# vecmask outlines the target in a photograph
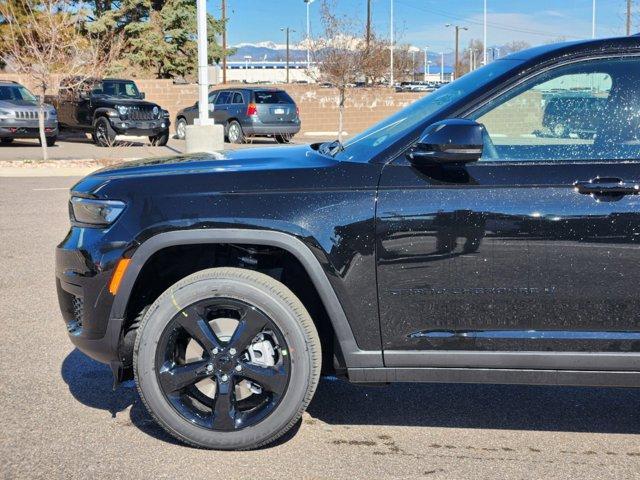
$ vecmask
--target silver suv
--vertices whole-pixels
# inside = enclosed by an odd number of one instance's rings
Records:
[[[242,143],[249,137],[272,137],[279,143],[287,143],[301,130],[301,125],[298,108],[294,101],[284,90],[262,86],[256,87],[239,86],[210,92],[208,96],[209,108],[209,117],[214,119],[215,123],[224,125],[225,137],[232,143]],[[179,111],[176,117],[176,136],[181,139],[185,137],[186,126],[193,124],[195,119],[198,115],[198,102]]]
[[[0,80],[0,144],[8,144],[17,138],[34,138],[39,139],[39,131],[38,127],[39,111],[37,98],[23,86],[14,81]],[[47,146],[53,146],[57,140],[58,130],[57,112],[52,105],[45,105],[44,118],[46,140]]]

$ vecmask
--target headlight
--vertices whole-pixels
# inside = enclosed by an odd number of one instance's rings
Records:
[[[116,109],[121,117],[125,117],[127,115],[128,111],[128,107],[120,105],[121,106],[116,106]]]
[[[70,198],[70,211],[71,221],[84,224],[99,226],[106,226],[111,224],[115,221],[125,208],[124,202],[113,200],[98,200],[75,197]]]
[[[0,118],[11,118],[13,117],[13,113],[12,111],[2,110],[0,108]]]
[[[153,115],[155,118],[159,118],[159,115],[160,111],[157,106],[154,106],[152,110]]]

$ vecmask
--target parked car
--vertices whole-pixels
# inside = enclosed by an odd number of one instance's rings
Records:
[[[566,95],[564,96],[555,96],[547,100],[544,111],[543,126],[553,135],[560,138],[566,138],[573,134],[583,138],[593,137],[595,135],[599,120],[599,116],[592,114],[606,107],[607,99],[590,95],[570,96]]]
[[[169,113],[158,105],[144,100],[145,94],[139,91],[133,80],[108,78],[103,79],[91,78],[87,79],[67,78],[61,81],[59,93],[55,101],[61,128],[90,132],[96,145],[105,147],[114,145],[116,135],[148,136],[151,143],[158,146],[167,145],[170,125]]]
[[[12,143],[16,139],[27,138],[40,139],[39,130],[39,108],[37,98],[25,87],[15,81],[0,80],[0,144],[6,145]],[[45,103],[44,120],[46,142],[48,146],[53,146],[56,142],[58,130],[57,112],[53,106]]]
[[[337,141],[283,148],[234,150],[215,155],[198,154],[137,161],[105,168],[78,182],[70,191],[70,230],[56,250],[57,295],[70,340],[83,352],[111,366],[116,381],[134,377],[143,401],[157,422],[181,442],[218,450],[256,448],[275,440],[296,424],[313,396],[321,373],[335,375],[355,383],[450,382],[640,387],[640,325],[638,318],[640,271],[640,132],[640,36],[540,46],[496,60],[427,95],[343,144]],[[606,74],[612,83],[594,141],[584,142],[495,133],[481,122],[530,127],[531,92],[548,80],[573,89]]]
[[[261,87],[249,87],[241,87],[218,90],[209,93],[209,118],[213,118],[215,123],[224,125],[225,136],[230,143],[243,143],[247,137],[272,137],[279,143],[287,143],[300,131],[301,125],[298,108],[293,100],[285,90]],[[179,111],[176,117],[176,136],[184,139],[187,125],[193,124],[195,119],[198,115],[198,102]]]

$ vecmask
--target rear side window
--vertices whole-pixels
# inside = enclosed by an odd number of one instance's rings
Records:
[[[216,100],[215,104],[218,105],[231,103],[230,101],[232,96],[231,92],[229,92],[223,91],[225,92],[220,92]]]
[[[255,103],[260,104],[290,104],[294,103],[293,99],[284,91],[280,90],[276,90],[272,91],[254,91]]]
[[[242,104],[244,103],[243,98],[241,93],[237,92],[236,91],[233,95],[233,98],[232,103],[235,104]]]

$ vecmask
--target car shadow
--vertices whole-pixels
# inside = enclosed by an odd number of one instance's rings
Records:
[[[0,148],[16,148],[14,147],[23,148],[28,148],[26,147],[35,148],[40,148],[40,144],[38,139],[14,139],[14,141],[8,144],[0,145]],[[59,146],[56,143],[55,145],[46,147],[49,149],[56,148]]]
[[[376,387],[352,384],[332,377],[326,377],[321,380],[313,400],[307,410],[311,417],[331,425],[370,425],[522,430],[634,434],[640,432],[640,389],[451,384],[417,384],[401,383]],[[113,417],[128,409],[130,422],[149,436],[174,444],[180,443],[164,431],[150,416],[142,402],[132,381],[113,389],[110,367],[92,360],[75,348],[63,361],[61,375],[75,399],[88,407],[106,411]],[[285,443],[295,435],[300,426],[300,420],[295,427],[269,448]]]

